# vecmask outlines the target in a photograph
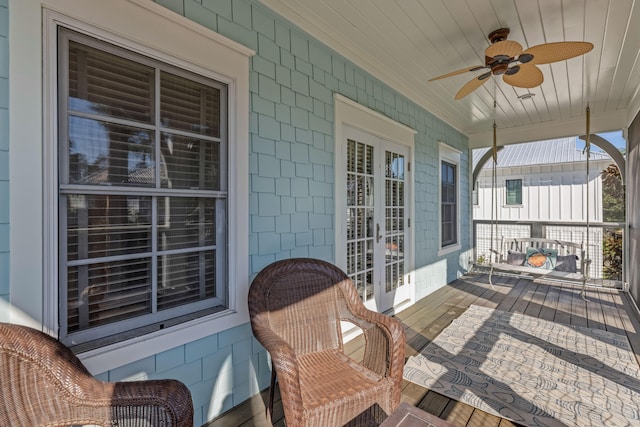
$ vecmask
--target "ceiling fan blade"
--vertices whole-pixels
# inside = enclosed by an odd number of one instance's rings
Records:
[[[541,70],[536,66],[530,63],[519,65],[519,70],[512,74],[506,72],[503,76],[503,81],[509,85],[521,88],[531,88],[536,87],[543,83],[544,79],[544,76]]]
[[[511,58],[515,57],[519,55],[523,52],[523,48],[521,44],[515,41],[508,40],[504,40],[491,44],[485,51],[485,55],[490,58],[493,58],[499,55],[503,55]]]
[[[592,43],[586,42],[552,42],[531,47],[523,52],[521,53],[524,55],[532,55],[533,59],[526,63],[535,64],[547,64],[568,59],[582,55],[592,50],[594,46]]]
[[[477,89],[490,79],[491,74],[492,73],[488,72],[471,80],[462,87],[458,92],[455,97],[456,101],[457,100],[461,99]]]
[[[479,66],[475,66],[462,69],[451,72],[428,80],[429,82],[457,75],[462,74],[466,72],[476,71],[482,69],[489,68],[483,65],[477,65]]]

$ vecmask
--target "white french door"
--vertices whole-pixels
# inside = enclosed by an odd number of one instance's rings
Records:
[[[345,234],[343,243],[346,248],[346,272],[354,282],[361,298],[367,307],[373,310],[384,312],[412,298],[413,286],[410,280],[407,258],[408,242],[409,198],[408,171],[409,148],[345,125],[343,129],[342,154],[345,161],[344,181],[346,185],[346,209],[344,223]]]

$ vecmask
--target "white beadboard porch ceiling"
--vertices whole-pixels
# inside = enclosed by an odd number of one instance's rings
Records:
[[[469,136],[472,148],[491,145],[494,116],[497,125],[499,144],[503,144],[583,134],[586,128],[585,109],[589,103],[591,114],[591,132],[615,130],[627,127],[640,107],[640,0],[291,0],[258,0],[263,4],[452,126]],[[484,51],[490,44],[486,35],[500,27],[510,27],[509,40],[517,40],[525,49],[539,44],[560,41],[587,41],[594,44],[594,50],[581,57],[541,66],[545,81],[534,89],[521,89],[506,85],[498,75],[470,95],[458,101],[454,100],[455,93],[467,82],[483,72],[470,72],[429,83],[430,78],[467,67],[484,64]],[[530,92],[535,96],[521,101],[518,96]],[[494,113],[494,92],[498,107]]]

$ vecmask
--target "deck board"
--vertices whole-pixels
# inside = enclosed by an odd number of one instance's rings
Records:
[[[588,304],[595,304],[595,307],[589,307],[588,314],[588,326],[594,328],[602,329],[606,329],[602,307],[602,300],[597,297],[597,293],[595,289],[587,288],[585,293],[586,297],[589,302]]]
[[[455,425],[462,426],[466,426],[473,413],[475,409],[471,406],[457,401],[449,398],[449,402],[445,408],[445,409],[439,416],[442,418]]]
[[[417,354],[457,317],[473,304],[504,311],[521,313],[560,323],[588,326],[626,335],[636,355],[636,359],[640,362],[640,323],[635,306],[628,295],[616,289],[587,287],[585,293],[588,303],[580,297],[581,284],[517,277],[494,275],[492,288],[487,274],[476,274],[463,277],[418,301],[412,306],[394,315],[404,324],[407,338],[406,347],[406,357]],[[461,403],[407,381],[403,381],[402,401],[421,408],[448,421],[457,426],[500,427],[512,427],[516,424]],[[269,391],[265,391],[205,425],[207,427],[232,426],[268,426],[264,410]],[[345,351],[356,359],[362,355],[364,342],[360,336],[346,344]],[[277,393],[274,411],[274,426],[284,426],[284,421],[282,405]]]

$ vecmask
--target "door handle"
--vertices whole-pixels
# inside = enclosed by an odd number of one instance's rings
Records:
[[[379,243],[380,238],[381,239],[380,229],[380,225],[378,222],[376,225],[376,243]]]

